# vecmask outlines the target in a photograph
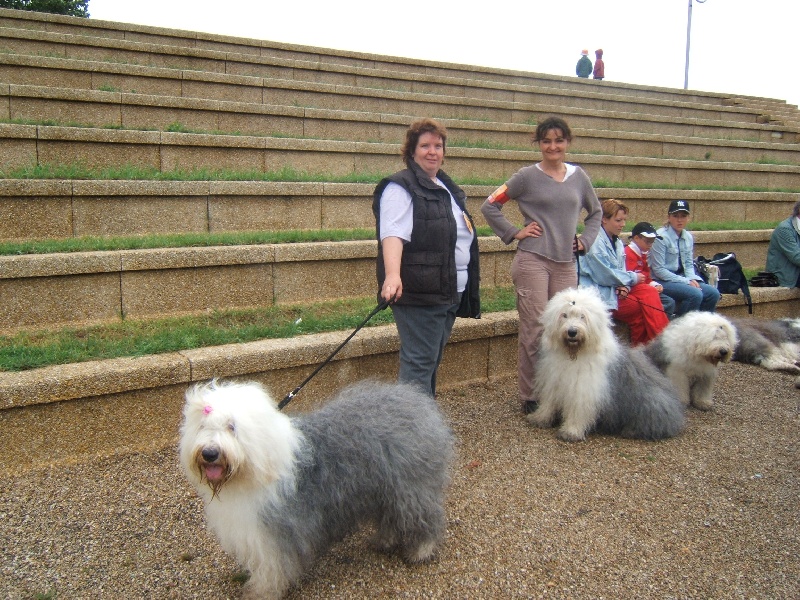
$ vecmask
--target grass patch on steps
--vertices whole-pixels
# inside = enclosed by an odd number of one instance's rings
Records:
[[[373,297],[317,303],[244,310],[214,311],[203,315],[147,320],[125,320],[111,324],[48,330],[31,330],[0,336],[0,371],[19,371],[54,365],[124,357],[144,356],[197,348],[333,331],[354,330],[377,304]],[[482,288],[482,309],[486,313],[515,309],[514,288],[495,288]],[[392,310],[384,310],[373,317],[367,326],[393,323]]]
[[[392,173],[357,172],[340,175],[335,175],[298,170],[288,166],[268,171],[251,170],[239,171],[228,169],[197,169],[162,171],[155,168],[126,165],[103,168],[94,168],[79,164],[40,164],[8,169],[0,169],[0,179],[85,180],[108,181],[116,180],[125,181],[242,181],[310,183],[354,183],[375,184]],[[771,188],[755,186],[681,185],[628,181],[620,182],[597,178],[592,181],[595,188],[646,189],[757,192],[788,193],[793,194],[800,193],[800,188]],[[497,186],[506,182],[508,177],[463,176],[456,178],[458,185]]]
[[[99,236],[59,239],[29,240],[16,242],[0,242],[0,256],[8,256],[78,252],[150,249],[298,243],[333,242],[375,240],[375,229],[350,229],[346,230],[305,230],[229,232],[225,233],[157,234],[137,236],[103,237]],[[699,222],[690,224],[690,231],[770,230],[777,226],[778,221],[759,221],[745,222],[732,221],[728,222]],[[482,237],[492,237],[494,232],[487,226],[477,227],[477,234]],[[632,219],[625,229],[629,233],[634,223]],[[581,223],[578,228],[579,233],[583,228]]]

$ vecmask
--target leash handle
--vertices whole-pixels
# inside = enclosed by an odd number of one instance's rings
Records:
[[[390,300],[382,300],[361,323],[356,328],[333,352],[326,360],[322,363],[298,386],[288,394],[284,398],[278,405],[278,410],[282,410],[315,375],[332,360],[335,355],[348,343],[366,323],[379,312],[385,309],[396,299],[394,295]]]

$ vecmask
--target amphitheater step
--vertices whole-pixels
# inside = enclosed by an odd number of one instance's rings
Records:
[[[370,296],[375,292],[375,266],[376,244],[373,240],[347,242],[278,244],[90,252],[0,257],[0,293],[7,300],[0,305],[0,331],[57,327],[102,322],[113,322],[125,318],[153,318],[174,315],[202,313],[211,310],[240,309]],[[763,269],[770,231],[696,232],[696,254],[711,256],[718,252],[735,252],[744,266]],[[481,254],[481,284],[488,287],[513,285],[509,275],[515,246],[507,246],[494,236],[479,239]]]
[[[91,168],[103,168],[124,165],[168,171],[204,169],[265,172],[291,168],[295,170],[329,174],[333,177],[359,173],[390,173],[400,166],[398,144],[241,136],[76,128],[0,124],[0,139],[3,143],[2,156],[8,170],[36,165],[67,165],[78,164]],[[748,187],[779,190],[800,189],[800,166],[666,159],[587,154],[570,154],[571,160],[584,167],[593,178],[610,181],[686,187],[720,186],[725,188]],[[454,147],[447,150],[448,173],[457,180],[472,177],[504,179],[517,170],[538,160],[538,152]]]
[[[481,107],[481,101],[513,104],[539,111],[550,111],[554,105],[569,113],[582,110],[599,111],[603,114],[623,114],[667,117],[678,120],[723,121],[740,123],[761,131],[769,121],[761,111],[738,105],[728,106],[653,99],[589,92],[577,96],[574,91],[520,86],[499,90],[494,83],[420,75],[409,78],[407,74],[297,62],[289,73],[282,62],[280,72],[264,73],[263,68],[252,74],[243,75],[226,72],[118,64],[100,61],[65,59],[7,53],[0,61],[0,72],[4,81],[14,84],[46,83],[50,86],[92,89],[114,89],[124,92],[135,90],[140,94],[180,96],[261,103],[265,102],[290,104],[282,100],[295,89],[292,101],[305,103],[314,100],[303,94],[304,83],[320,84],[315,90],[329,90],[330,94],[339,94],[341,108],[349,109],[358,100],[349,100],[343,92],[355,88],[360,94],[399,98],[432,97],[459,103]],[[295,73],[304,68],[308,73]]]
[[[48,464],[79,463],[89,456],[103,456],[164,447],[176,443],[184,392],[191,383],[217,377],[238,378],[261,381],[277,400],[293,389],[340,345],[349,332],[334,333],[199,349],[154,356],[108,360],[43,368],[19,373],[0,373],[0,425],[7,434],[0,438],[0,451],[15,456],[15,461],[0,468],[0,474]],[[516,350],[517,313],[513,311],[489,314],[478,320],[458,319],[437,378],[441,388],[514,375],[516,371]],[[307,387],[286,410],[303,412],[352,381],[370,377],[393,380],[396,376],[398,341],[394,325],[363,329]],[[753,289],[754,313],[760,318],[800,315],[800,289]],[[741,296],[724,296],[719,308],[724,315],[746,316]]]
[[[420,89],[418,81],[404,86],[376,81],[369,84],[349,76],[345,82],[329,82],[321,77],[298,78],[290,73],[250,76],[125,65],[105,62],[22,56],[0,54],[0,75],[4,81],[14,84],[39,85],[45,82],[51,87],[135,92],[129,102],[138,105],[154,101],[146,95],[160,95],[264,104],[397,114],[516,123],[534,122],[554,112],[564,115],[574,127],[744,140],[796,142],[798,131],[796,127],[769,124],[755,114],[739,119],[731,108],[689,104],[652,102],[645,99],[635,102],[627,98],[588,98],[576,103],[574,92],[562,92],[561,97],[550,92],[539,97],[526,90],[513,90],[503,93],[491,86],[465,95],[463,79],[454,81],[461,93],[448,94]],[[365,72],[358,71],[359,79]]]
[[[0,179],[0,241],[49,239],[91,236],[122,236],[156,234],[212,233],[243,231],[317,230],[373,228],[372,199],[374,183],[214,181],[48,180]],[[787,217],[797,199],[795,193],[769,192],[616,188],[605,187],[596,189],[599,198],[616,198],[625,202],[630,211],[630,222],[647,221],[656,224],[664,221],[668,202],[681,197],[691,202],[693,221],[705,223],[743,222],[777,222]],[[468,208],[479,226],[486,225],[478,208],[496,186],[463,185],[468,197]],[[518,222],[522,222],[515,205],[509,204],[505,210]]]
[[[399,73],[410,80],[422,75],[453,78],[464,81],[491,81],[495,88],[502,89],[497,83],[569,90],[575,95],[610,92],[630,97],[637,96],[648,99],[705,103],[727,106],[746,105],[762,106],[764,99],[749,96],[627,84],[610,81],[596,81],[577,78],[468,65],[387,56],[233,37],[207,33],[194,32],[37,13],[0,9],[0,27],[31,32],[48,32],[96,39],[93,43],[101,43],[105,40],[121,40],[154,45],[246,55],[264,58],[277,58],[326,65],[339,65]],[[772,100],[770,106],[788,106],[784,101]]]
[[[249,135],[341,140],[397,143],[402,141],[406,128],[415,116],[310,108],[249,102],[161,96],[26,85],[0,86],[0,105],[9,107],[6,112],[0,107],[0,118],[16,123],[81,124],[88,127],[110,127],[126,129],[167,129],[178,126],[190,131],[223,132]],[[780,143],[780,138],[762,142],[626,131],[584,129],[575,127],[575,140],[571,147],[572,152],[683,159],[745,162],[800,163],[800,144]],[[450,145],[481,147],[490,144],[529,149],[534,126],[520,123],[442,119],[449,132]],[[740,134],[745,137],[749,130],[741,129]]]

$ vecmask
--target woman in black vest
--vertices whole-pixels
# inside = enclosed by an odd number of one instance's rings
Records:
[[[407,168],[381,181],[375,189],[373,203],[378,241],[377,274],[380,300],[390,300],[401,342],[399,380],[418,384],[431,395],[435,395],[437,371],[456,316],[480,318],[478,245],[472,218],[466,211],[466,195],[441,169],[445,153],[446,129],[432,119],[423,119],[413,123],[408,129],[402,151]]]

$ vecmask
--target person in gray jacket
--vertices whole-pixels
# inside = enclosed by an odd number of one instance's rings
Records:
[[[781,286],[786,287],[800,287],[800,200],[793,207],[792,216],[780,223],[773,231],[768,248],[766,266],[767,271],[775,273]]]

